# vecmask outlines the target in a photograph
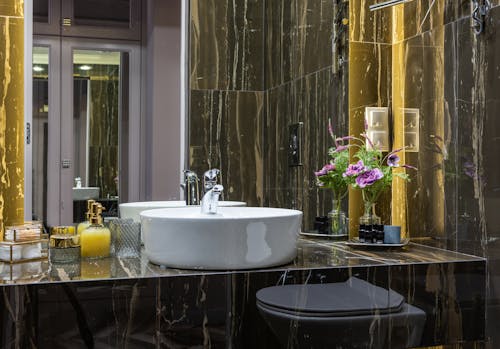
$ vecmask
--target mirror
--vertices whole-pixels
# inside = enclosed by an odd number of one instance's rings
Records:
[[[85,1],[78,1],[77,6],[67,6],[67,2],[51,0],[34,2],[33,68],[33,113],[32,117],[33,141],[32,169],[26,182],[32,186],[32,199],[26,213],[26,219],[44,220],[49,226],[78,223],[84,219],[86,199],[98,199],[106,208],[105,215],[117,216],[118,203],[151,199],[180,199],[179,181],[183,159],[181,137],[184,117],[181,110],[181,84],[182,9],[180,0],[166,4],[162,1],[112,0],[98,3],[107,9],[94,14],[81,6]],[[112,15],[113,2],[119,3],[119,18],[115,21]],[[53,19],[68,11],[69,21],[64,23]],[[129,13],[129,24],[122,18],[124,13]],[[165,178],[171,178],[171,183],[165,183]],[[158,166],[164,161],[166,166]]]

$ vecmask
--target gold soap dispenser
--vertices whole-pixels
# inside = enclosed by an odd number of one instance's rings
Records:
[[[86,228],[90,226],[90,217],[92,205],[95,203],[95,200],[88,200],[87,203],[87,211],[85,215],[86,217],[86,221],[80,223],[77,227],[77,234],[80,235],[81,235],[82,231],[86,229]]]
[[[81,232],[80,242],[81,246],[81,254],[82,258],[104,258],[110,255],[111,234],[110,230],[103,225],[102,212],[104,208],[100,203],[93,203],[91,206],[89,222],[90,222],[90,226],[85,229]]]

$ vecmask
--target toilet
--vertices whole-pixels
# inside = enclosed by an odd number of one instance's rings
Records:
[[[426,315],[424,311],[405,302],[405,298],[396,292],[375,285],[355,277],[351,277],[345,282],[322,284],[288,285],[269,287],[259,290],[256,295],[258,309],[267,324],[283,346],[289,348],[387,348],[390,344],[391,348],[409,348],[419,346],[424,328]]]

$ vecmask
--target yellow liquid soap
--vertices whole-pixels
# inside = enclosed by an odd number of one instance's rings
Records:
[[[111,234],[109,229],[99,225],[90,225],[87,229],[83,230],[80,237],[81,251],[81,257],[86,258],[101,258],[108,257],[110,253]]]
[[[80,222],[82,223],[78,224],[77,229],[77,234],[80,235],[81,235],[82,232],[91,225],[89,221],[84,221],[86,222]]]

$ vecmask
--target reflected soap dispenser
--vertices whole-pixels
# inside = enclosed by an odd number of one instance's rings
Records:
[[[103,206],[99,203],[94,203],[91,205],[90,218],[90,226],[85,229],[81,232],[80,242],[81,248],[81,258],[104,258],[110,255],[111,234],[109,229],[104,226],[102,216]]]
[[[90,226],[90,215],[92,204],[96,203],[95,202],[95,200],[89,200],[88,199],[87,204],[86,221],[80,223],[77,227],[77,234],[80,235],[81,235],[82,231],[86,229],[86,228]]]

